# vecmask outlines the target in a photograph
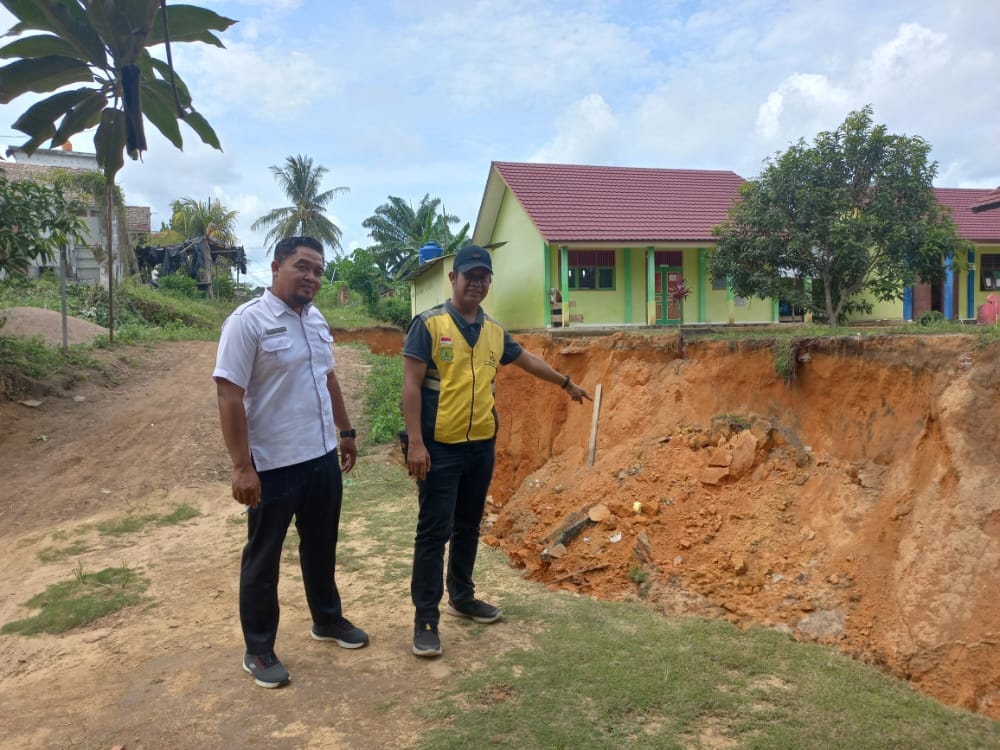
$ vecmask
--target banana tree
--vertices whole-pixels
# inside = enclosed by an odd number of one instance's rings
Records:
[[[236,22],[204,8],[188,5],[171,5],[168,12],[166,0],[0,0],[5,8],[18,19],[6,35],[21,37],[0,48],[0,58],[15,60],[0,68],[0,105],[27,93],[56,93],[30,106],[12,126],[29,137],[21,148],[30,155],[48,140],[53,148],[65,143],[72,135],[95,128],[94,143],[97,160],[106,184],[110,338],[114,336],[113,188],[116,175],[124,163],[124,155],[137,160],[147,148],[143,122],[148,119],[178,150],[184,147],[179,121],[184,121],[204,143],[221,150],[217,135],[204,117],[194,110],[189,90],[173,69],[170,43],[195,42],[224,46],[214,32],[222,32]],[[152,57],[148,48],[165,45],[167,61]]]

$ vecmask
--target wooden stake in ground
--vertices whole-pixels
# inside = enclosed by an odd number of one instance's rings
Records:
[[[593,404],[593,412],[588,455],[588,465],[593,466],[596,452],[596,439],[602,392],[602,385],[597,383]]]

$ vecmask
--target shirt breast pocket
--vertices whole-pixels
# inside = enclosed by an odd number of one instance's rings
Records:
[[[287,364],[291,362],[292,348],[292,341],[290,337],[286,336],[270,336],[262,339],[260,345],[263,360],[268,363],[283,364]]]
[[[321,329],[316,331],[316,335],[312,339],[312,345],[315,356],[315,361],[318,374],[324,375],[333,368],[333,350],[334,338],[328,329]]]

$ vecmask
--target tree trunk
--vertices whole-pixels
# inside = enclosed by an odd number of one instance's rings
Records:
[[[109,343],[114,343],[114,307],[113,303],[114,289],[114,252],[113,229],[114,189],[114,181],[106,179],[106,229],[108,273],[109,332]]]
[[[64,355],[68,352],[68,336],[67,303],[66,274],[67,268],[66,247],[65,244],[60,247],[60,291],[61,313],[62,335],[62,351]]]
[[[824,288],[825,302],[829,326],[832,328],[836,328],[838,324],[838,311],[834,310],[832,301],[831,282],[829,277],[824,277]]]
[[[211,255],[209,241],[207,236],[203,236],[201,242],[201,247],[206,279],[208,284],[207,295],[208,299],[214,299],[214,282]]]

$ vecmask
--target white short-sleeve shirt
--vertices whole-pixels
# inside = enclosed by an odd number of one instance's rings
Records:
[[[223,324],[213,378],[224,378],[243,389],[250,449],[256,470],[261,471],[293,465],[330,453],[338,444],[326,376],[334,369],[333,338],[324,316],[311,304],[304,305],[301,316],[267,289],[261,297],[248,301],[236,309]]]

